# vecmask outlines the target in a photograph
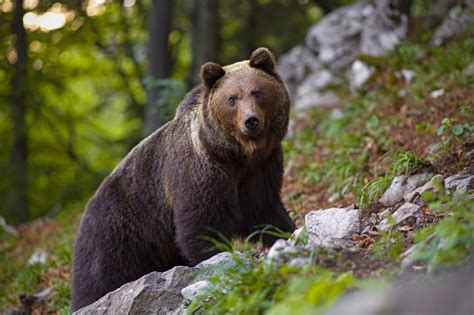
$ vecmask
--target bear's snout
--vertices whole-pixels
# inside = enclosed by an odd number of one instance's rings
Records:
[[[252,137],[255,137],[259,135],[262,129],[263,122],[256,113],[246,114],[241,124],[241,131],[244,135]]]
[[[247,118],[246,119],[244,123],[245,127],[250,130],[254,130],[258,128],[260,122],[258,117],[256,115],[252,115]]]

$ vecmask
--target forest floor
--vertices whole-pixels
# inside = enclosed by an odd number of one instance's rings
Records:
[[[355,204],[361,208],[365,219],[385,209],[377,201],[396,175],[427,171],[447,177],[474,165],[474,108],[474,74],[466,70],[474,55],[474,39],[466,38],[452,43],[447,47],[438,48],[411,44],[400,46],[390,56],[377,58],[361,56],[364,61],[377,70],[366,85],[355,92],[340,91],[345,103],[326,108],[316,108],[303,114],[295,114],[291,133],[284,142],[285,158],[285,177],[282,195],[286,206],[299,227],[303,224],[305,214],[312,210]],[[80,215],[76,214],[55,218],[45,218],[20,226],[16,235],[0,234],[0,312],[15,307],[32,310],[34,314],[69,314],[72,246]],[[435,197],[423,207],[425,221],[408,223],[390,232],[376,232],[355,236],[357,246],[362,249],[356,256],[320,256],[315,262],[318,268],[324,268],[328,279],[334,279],[335,293],[326,299],[308,302],[314,307],[327,306],[359,279],[390,277],[399,271],[402,252],[414,243],[428,244],[427,235],[431,233],[458,238],[455,246],[443,249],[431,249],[425,253],[426,267],[437,268],[461,264],[471,257],[474,249],[474,236],[465,237],[465,231],[470,232],[474,223],[472,216],[473,206],[471,198],[461,205],[451,200],[443,200],[449,207],[441,212],[438,208],[439,200]],[[292,270],[274,272],[279,281],[264,280],[269,290],[257,298],[250,313],[261,313],[288,301],[297,294],[289,284],[293,278],[307,274],[307,280],[320,285],[322,280],[312,279],[312,270]],[[416,71],[411,83],[406,81],[397,74],[404,68]],[[241,291],[237,288],[227,296],[238,301],[243,292],[254,297],[251,288]],[[218,304],[214,310],[239,312],[231,302]],[[356,280],[347,281],[340,277],[349,274]],[[40,262],[31,262],[35,252]],[[252,275],[257,283],[262,280],[261,276]],[[41,253],[46,254],[45,259],[41,262]],[[278,290],[271,290],[272,285],[278,286]],[[53,288],[53,292],[43,292],[49,288]]]

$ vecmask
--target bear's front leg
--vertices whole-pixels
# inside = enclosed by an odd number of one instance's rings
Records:
[[[236,210],[237,196],[235,189],[225,175],[214,171],[213,174],[202,174],[202,176],[197,176],[198,180],[191,180],[196,177],[190,176],[190,181],[187,183],[180,182],[176,187],[173,194],[174,221],[176,232],[176,241],[181,253],[188,261],[192,266],[211,257],[221,250],[215,247],[212,241],[223,242],[232,238],[236,233],[236,228],[240,221]]]
[[[269,231],[265,230],[265,226],[271,226],[285,233],[290,233],[294,231],[296,227],[283,205],[280,195],[283,175],[283,161],[281,149],[279,146],[270,156],[267,160],[248,172],[239,185],[239,204],[243,219],[242,232],[245,236],[252,235],[256,235],[251,239],[254,241],[261,240],[265,245],[270,246],[281,237],[268,233]],[[259,231],[263,231],[259,236],[254,233]]]

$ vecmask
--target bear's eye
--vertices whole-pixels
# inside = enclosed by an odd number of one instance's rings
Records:
[[[252,91],[251,94],[257,99],[259,99],[263,97],[263,93],[259,91]]]
[[[230,98],[229,96],[228,102],[229,100],[229,105],[233,106],[235,105],[237,101],[237,97],[235,96],[231,96]]]

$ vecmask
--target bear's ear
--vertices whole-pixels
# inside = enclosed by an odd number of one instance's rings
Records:
[[[266,72],[270,73],[274,73],[275,65],[275,59],[272,53],[266,48],[260,47],[262,48],[258,48],[250,55],[249,65],[252,67],[258,68],[263,70]]]
[[[201,76],[202,83],[206,88],[211,89],[218,79],[222,77],[225,73],[224,69],[219,65],[215,63],[211,62],[206,62],[201,68],[201,72],[200,76]]]

